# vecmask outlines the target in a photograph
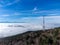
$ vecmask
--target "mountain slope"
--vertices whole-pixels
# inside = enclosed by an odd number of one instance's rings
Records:
[[[14,36],[3,38],[0,39],[0,45],[49,45],[47,44],[58,45],[59,44],[60,45],[60,28],[56,28],[52,29],[42,30],[33,31],[29,31],[22,34],[19,34]]]

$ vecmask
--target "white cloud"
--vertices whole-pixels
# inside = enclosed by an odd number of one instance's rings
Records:
[[[34,7],[33,11],[37,11],[38,10],[37,7]]]
[[[0,37],[3,37],[10,36],[18,34],[23,33],[27,31],[33,31],[43,29],[43,27],[42,23],[43,17],[28,17],[30,18],[26,17],[24,18],[16,19],[16,21],[20,21],[18,20],[26,22],[24,23],[0,23]],[[60,24],[60,23],[59,19],[60,21],[60,16],[46,16],[45,19],[45,25],[46,29],[51,28],[57,27],[59,26],[54,24]],[[20,25],[24,27],[14,27],[15,26],[17,25]],[[13,27],[12,27],[8,27],[8,25],[13,25]],[[8,29],[9,29],[9,30],[8,31]],[[3,32],[3,33],[2,34],[2,32]]]
[[[21,0],[13,0],[13,2],[8,2],[11,0],[7,1],[7,2],[6,4],[4,0],[1,0],[0,2],[0,4],[1,2],[0,7],[4,7],[7,6],[12,5],[20,1]]]
[[[60,26],[60,22],[59,19],[60,21],[60,16],[45,16],[45,24],[46,28],[52,28],[57,27],[59,26],[54,24],[59,24]],[[43,25],[43,17],[29,17],[31,18],[27,17],[29,18],[25,17],[27,18],[17,19],[17,21],[21,20],[19,21],[30,23]]]
[[[42,26],[40,25],[38,25],[30,23],[0,23],[0,38],[3,37],[11,36],[14,35],[26,32],[27,31],[33,31],[37,30],[42,29]],[[19,25],[25,26],[23,27],[14,27],[14,26],[18,26]],[[12,25],[13,27],[8,27],[8,25]]]
[[[32,13],[37,14],[44,15],[53,16],[60,15],[60,10],[39,10],[35,7],[35,8],[31,10],[33,10]]]
[[[15,12],[13,15],[17,15],[18,16],[22,14],[22,13]]]
[[[7,5],[11,5],[16,3],[20,1],[21,0],[15,0],[15,1],[5,4]]]
[[[59,19],[60,21],[60,16],[46,16],[45,18],[46,22],[53,23],[60,23]]]
[[[0,16],[6,17],[11,15],[8,14],[5,14],[3,15]]]

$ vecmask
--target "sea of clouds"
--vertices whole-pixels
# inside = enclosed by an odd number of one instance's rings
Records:
[[[44,17],[39,17],[35,19],[37,19],[34,23],[34,20],[30,20],[33,22],[20,23],[0,23],[0,38],[5,37],[12,36],[18,34],[24,33],[25,32],[30,31],[43,30],[43,20],[42,22],[43,18]],[[56,27],[60,27],[60,23],[59,19],[60,21],[60,16],[49,16],[45,17],[44,21],[45,19],[45,29],[55,28]],[[24,20],[27,19],[25,20],[29,20],[29,18],[25,18]],[[38,20],[38,21],[37,22],[37,20]]]
[[[24,23],[0,23],[0,37],[5,37],[14,35],[26,32],[27,31],[33,31],[42,29],[42,26],[37,24]]]

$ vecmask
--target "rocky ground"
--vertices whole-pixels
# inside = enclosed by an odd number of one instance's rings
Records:
[[[60,45],[60,28],[53,28],[55,29],[50,29],[42,31],[44,30],[31,31],[27,32],[26,32],[22,34],[19,34],[14,36],[3,38],[0,39],[0,45]]]

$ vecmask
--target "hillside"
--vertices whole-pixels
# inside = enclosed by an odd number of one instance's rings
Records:
[[[19,34],[14,36],[3,38],[0,39],[0,45],[46,45],[50,44],[55,45],[60,45],[60,27],[58,28],[50,29],[44,30],[32,31],[26,32],[22,34]]]

